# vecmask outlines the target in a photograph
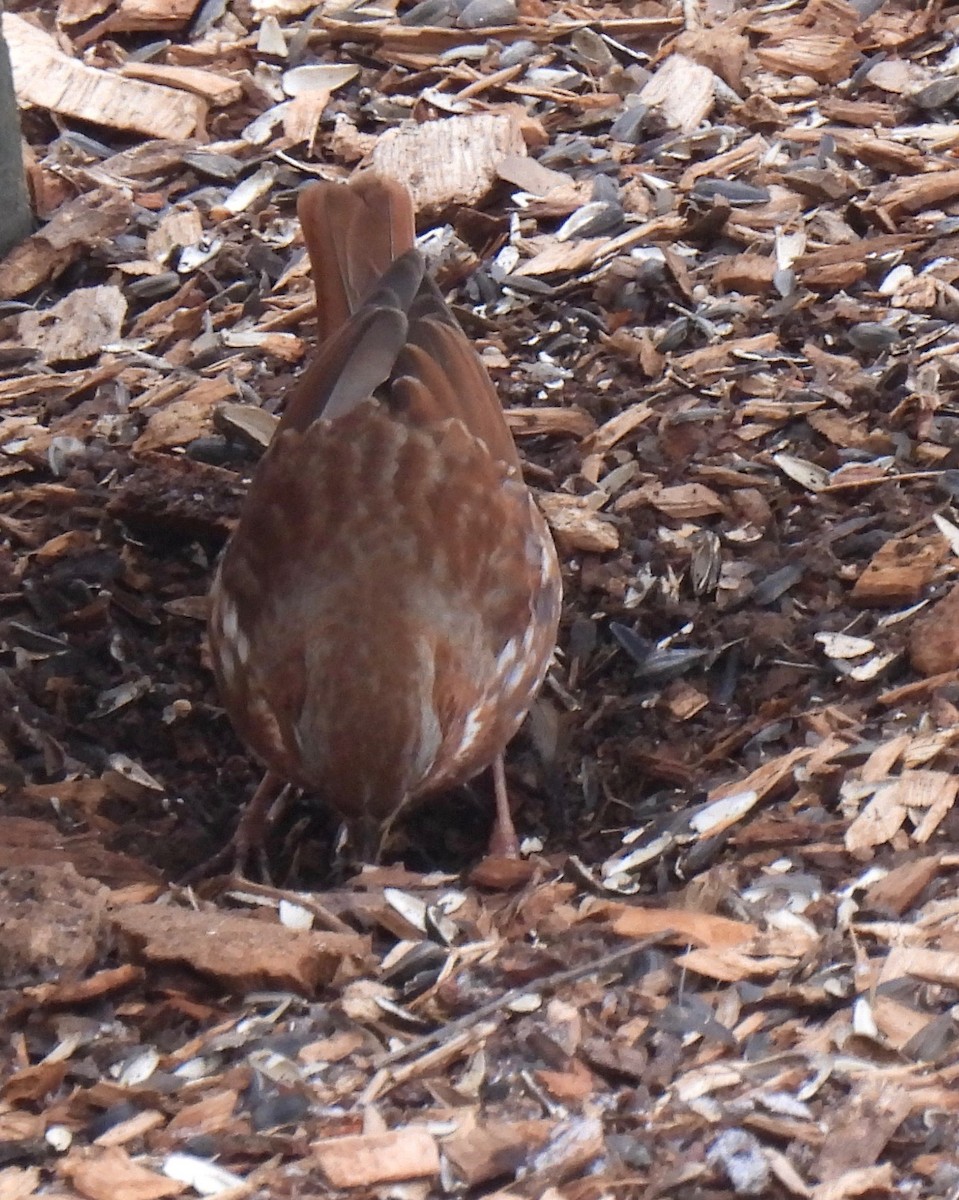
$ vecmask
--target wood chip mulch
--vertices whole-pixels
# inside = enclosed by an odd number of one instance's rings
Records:
[[[509,1199],[950,1197],[959,1193],[959,772],[959,6],[886,0],[575,5],[546,0],[59,0],[12,0],[3,19],[22,116],[37,231],[0,264],[0,1200],[146,1200],[170,1196]],[[175,881],[223,843],[256,775],[216,700],[203,643],[209,577],[289,383],[311,353],[314,302],[293,205],[299,185],[371,165],[413,189],[424,249],[498,383],[528,474],[561,549],[568,598],[556,665],[507,766],[527,857],[514,865],[481,860],[490,811],[484,782],[411,816],[380,866],[344,875],[329,815],[294,800],[265,848],[273,882]]]

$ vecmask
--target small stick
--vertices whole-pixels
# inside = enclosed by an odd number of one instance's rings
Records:
[[[563,986],[622,964],[653,946],[664,942],[674,935],[674,931],[667,930],[645,938],[629,947],[616,950],[595,961],[555,973],[537,982],[513,988],[470,1013],[449,1022],[441,1028],[415,1039],[406,1045],[383,1056],[374,1063],[377,1068],[383,1068],[412,1054],[418,1054],[455,1033],[468,1028],[486,1018],[499,1014],[518,999],[535,992],[553,992]]]

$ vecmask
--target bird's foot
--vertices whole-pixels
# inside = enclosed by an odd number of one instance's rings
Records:
[[[185,887],[218,873],[228,873],[240,879],[248,878],[251,861],[255,860],[259,876],[268,884],[272,883],[265,842],[269,831],[281,815],[290,792],[290,786],[271,772],[267,771],[253,795],[244,807],[232,836],[221,850],[189,871],[180,881]]]

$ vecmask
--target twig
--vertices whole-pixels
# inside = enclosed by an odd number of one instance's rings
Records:
[[[561,987],[625,962],[653,946],[664,942],[674,935],[673,931],[667,930],[645,938],[626,948],[616,950],[595,961],[555,973],[536,982],[511,989],[495,999],[427,1034],[415,1039],[406,1045],[384,1055],[375,1062],[376,1068],[383,1068],[414,1054],[422,1053],[433,1045],[489,1017],[497,1015],[520,998],[538,992],[554,992]]]

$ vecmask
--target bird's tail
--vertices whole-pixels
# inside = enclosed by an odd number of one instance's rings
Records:
[[[320,345],[342,328],[395,260],[413,247],[415,234],[413,205],[409,192],[401,184],[370,172],[356,175],[348,184],[318,182],[301,189],[298,200],[298,213],[310,259],[317,296],[317,319]]]

